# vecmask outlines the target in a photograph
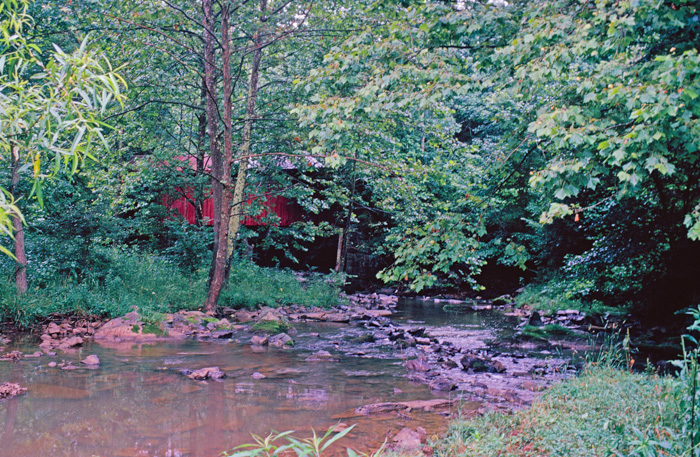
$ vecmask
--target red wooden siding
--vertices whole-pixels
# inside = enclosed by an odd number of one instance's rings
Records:
[[[303,212],[298,203],[285,197],[268,193],[263,195],[249,198],[246,206],[251,206],[257,198],[262,209],[260,214],[256,216],[245,216],[242,221],[242,225],[249,226],[262,226],[267,225],[263,220],[272,213],[276,214],[279,219],[275,226],[288,226],[303,219]],[[190,224],[194,224],[196,218],[194,205],[187,200],[191,197],[191,189],[186,189],[185,195],[178,198],[166,195],[163,199],[163,204],[167,207],[174,209],[186,219]],[[203,217],[208,225],[213,225],[214,211],[212,198],[206,198],[203,204]],[[187,162],[192,169],[196,170],[196,159],[192,156],[180,156],[175,159],[181,162]],[[210,159],[206,157],[204,163],[205,171],[210,171]],[[178,189],[179,195],[182,195],[182,190]]]

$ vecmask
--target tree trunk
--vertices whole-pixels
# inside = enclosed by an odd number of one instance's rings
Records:
[[[206,105],[207,97],[206,82],[202,78],[201,97],[201,103],[203,107],[202,111],[198,116],[197,146],[196,167],[196,175],[202,174],[206,173],[205,166],[205,145],[207,129],[207,124]],[[197,180],[196,191],[196,195],[194,196],[195,204],[195,225],[200,228],[203,224],[203,203],[206,197],[204,193],[205,191],[202,185]]]
[[[347,212],[345,224],[341,235],[341,239],[339,248],[340,252],[339,260],[336,266],[336,271],[345,272],[347,265],[347,257],[349,246],[349,240],[352,216],[354,209],[354,202],[356,187],[356,161],[353,161],[351,173],[351,186],[350,199]],[[355,158],[357,158],[357,154],[355,154]]]
[[[234,208],[229,221],[229,225],[227,247],[227,254],[229,262],[233,254],[234,243],[239,231],[244,209],[246,179],[249,160],[248,157],[251,152],[252,129],[253,119],[255,115],[256,101],[258,89],[259,69],[262,56],[262,37],[259,30],[254,37],[255,47],[253,54],[253,60],[250,74],[248,92],[246,111],[246,118],[242,134],[242,139],[239,157],[239,165],[233,197]],[[267,0],[261,0],[260,6],[261,12],[264,16],[267,4]]]
[[[215,54],[215,26],[214,13],[212,9],[212,0],[202,0],[202,7],[205,20],[205,47],[204,58],[206,97],[206,107],[207,127],[209,138],[209,149],[212,166],[211,170],[212,180],[212,194],[214,214],[214,245],[212,262],[209,279],[209,292],[204,305],[204,312],[215,312],[222,283],[222,274],[219,262],[219,234],[222,226],[221,219],[222,197],[224,193],[222,182],[224,173],[222,159],[218,146],[218,124],[219,120],[217,100]]]
[[[28,285],[26,268],[27,262],[25,248],[23,223],[19,215],[15,214],[11,216],[14,233],[14,253],[16,260],[15,281],[17,290],[19,294],[23,294],[27,292]],[[11,153],[12,157],[11,164],[11,180],[10,193],[14,196],[17,191],[17,187],[20,177],[19,170],[20,166],[19,147],[15,145],[12,145]]]

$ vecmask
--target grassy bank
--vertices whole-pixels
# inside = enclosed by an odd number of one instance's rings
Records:
[[[510,456],[514,457],[545,456],[687,456],[692,456],[688,434],[683,432],[684,425],[683,408],[684,385],[679,379],[648,374],[631,373],[608,365],[591,365],[580,376],[554,386],[528,409],[511,414],[489,413],[479,418],[452,422],[446,437],[434,444],[435,456]]]
[[[31,283],[27,293],[20,296],[9,279],[0,282],[0,322],[9,322],[20,328],[29,329],[46,316],[55,313],[63,314],[94,315],[109,318],[120,316],[130,311],[136,306],[145,317],[182,310],[191,310],[200,308],[206,296],[207,277],[203,269],[194,273],[183,270],[171,261],[148,254],[127,254],[114,252],[101,267],[80,278],[56,276],[40,282]],[[258,267],[249,262],[237,262],[232,268],[228,288],[222,292],[219,305],[235,308],[296,304],[327,307],[337,304],[341,283],[336,277],[315,276],[302,282],[290,271]]]

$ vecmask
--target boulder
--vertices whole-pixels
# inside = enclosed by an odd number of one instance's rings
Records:
[[[468,354],[462,357],[460,361],[464,371],[471,370],[476,373],[483,372],[493,372],[495,371],[491,365],[490,361],[476,356],[471,354]]]
[[[67,338],[60,343],[58,347],[58,348],[63,350],[72,348],[83,345],[83,340],[82,338],[77,336],[72,336],[74,337]]]
[[[252,378],[257,380],[266,378],[267,377],[263,374],[259,372],[254,372],[251,376]]]
[[[429,386],[430,389],[436,391],[441,391],[448,392],[456,389],[457,387],[455,383],[447,379],[442,378],[438,378],[430,381]]]
[[[284,346],[290,347],[294,345],[293,339],[286,333],[280,333],[269,338],[269,345],[274,346],[279,348],[286,347]]]
[[[52,322],[48,325],[46,332],[50,335],[55,336],[57,337],[61,332],[61,329],[56,323]]]
[[[413,450],[421,448],[422,444],[421,442],[422,436],[418,432],[405,427],[391,440],[395,443],[395,447],[400,449],[407,450]]]
[[[533,311],[529,317],[527,319],[527,325],[536,327],[540,327],[544,325],[540,313],[537,311]]]
[[[338,358],[334,357],[332,354],[324,350],[320,350],[305,359],[305,361],[310,362],[337,362]]]
[[[90,366],[98,366],[100,365],[100,361],[97,355],[90,355],[85,358],[85,359],[81,360],[81,363]]]
[[[232,330],[217,330],[212,332],[211,333],[211,337],[217,339],[225,339],[230,338],[234,335]]]
[[[190,379],[199,380],[213,379],[215,380],[222,379],[226,377],[225,373],[217,367],[208,367],[197,370],[185,375]]]
[[[3,382],[5,383],[0,384],[0,399],[9,398],[25,393],[27,389],[15,383]]]
[[[254,346],[263,346],[268,344],[270,339],[266,336],[262,335],[254,335],[251,339],[250,344]]]

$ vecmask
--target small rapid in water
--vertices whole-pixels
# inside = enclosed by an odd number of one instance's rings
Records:
[[[69,457],[114,456],[173,457],[177,456],[210,457],[252,440],[250,434],[265,436],[271,431],[295,430],[298,437],[309,437],[312,428],[321,433],[337,423],[358,424],[342,442],[360,451],[376,450],[387,437],[394,436],[404,427],[423,428],[428,435],[439,433],[447,426],[447,412],[414,410],[409,413],[393,411],[365,416],[354,411],[361,406],[376,403],[439,399],[453,399],[452,412],[480,408],[475,396],[484,396],[501,382],[498,375],[476,378],[454,366],[444,372],[455,377],[461,391],[434,392],[424,383],[410,381],[405,363],[420,352],[416,347],[398,351],[394,346],[377,342],[361,344],[357,338],[371,330],[341,324],[323,323],[295,323],[295,347],[287,349],[250,347],[248,334],[234,335],[233,341],[172,341],[153,344],[118,343],[106,344],[87,343],[81,348],[14,362],[0,362],[0,382],[16,382],[27,388],[26,394],[0,402],[0,457]],[[402,299],[392,320],[400,327],[424,326],[430,336],[472,349],[483,349],[493,341],[512,334],[519,320],[496,311],[443,310],[441,303]],[[182,370],[217,366],[228,375],[222,381],[197,382],[180,374]],[[19,341],[2,351],[36,352],[36,342]],[[312,362],[304,360],[319,349],[331,352],[337,361]],[[501,353],[503,360],[526,366],[523,357],[514,351]],[[80,364],[80,360],[94,353],[102,363],[92,368]],[[74,369],[49,368],[49,362],[73,361]],[[533,354],[531,367],[550,354]],[[475,392],[486,382],[484,393]]]

